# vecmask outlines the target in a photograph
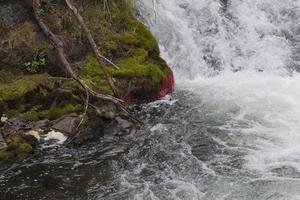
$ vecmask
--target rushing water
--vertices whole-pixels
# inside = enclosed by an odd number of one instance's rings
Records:
[[[137,133],[120,138],[109,136],[76,149],[64,148],[45,150],[42,157],[35,158],[5,171],[0,179],[1,196],[7,199],[125,199],[167,200],[171,199],[194,200],[300,200],[300,75],[296,72],[300,70],[300,0],[229,0],[226,6],[218,0],[140,0],[136,4],[142,19],[149,27],[160,43],[163,56],[174,70],[177,82],[177,90],[173,100],[169,102],[160,101],[134,108],[136,113],[146,123],[146,127]]]

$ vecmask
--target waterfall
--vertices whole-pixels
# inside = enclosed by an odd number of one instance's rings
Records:
[[[209,76],[217,74],[221,72],[232,71],[251,70],[260,72],[265,71],[282,75],[289,75],[294,71],[298,69],[300,65],[299,60],[300,39],[299,37],[300,1],[290,0],[286,1],[272,0],[261,1],[259,0],[233,0],[229,1],[226,11],[222,10],[223,3],[219,0],[206,1],[204,0],[169,0],[171,1],[157,0],[155,1],[150,0],[146,1],[138,1],[138,7],[143,20],[148,24],[154,34],[160,42],[163,55],[180,77],[185,76],[189,78],[194,78],[197,76]]]
[[[144,0],[136,2],[139,16],[149,27],[159,42],[162,56],[174,70],[177,84],[178,98],[187,104],[193,117],[192,121],[183,117],[176,119],[184,122],[177,122],[175,130],[164,124],[159,124],[160,134],[167,134],[165,140],[170,142],[175,134],[187,138],[182,145],[181,149],[191,149],[187,152],[182,150],[168,167],[174,170],[174,166],[181,162],[181,156],[185,156],[190,161],[186,165],[182,164],[188,172],[177,170],[170,179],[165,173],[166,179],[163,186],[156,188],[153,182],[145,181],[145,190],[141,193],[136,194],[136,199],[142,199],[147,196],[151,199],[231,199],[284,199],[295,200],[300,199],[300,194],[298,190],[300,186],[300,76],[298,72],[300,68],[300,0],[229,0],[226,5],[221,0]],[[209,155],[209,160],[201,160],[198,155],[208,151],[215,151],[213,146],[205,142],[203,138],[209,138],[220,150]],[[205,124],[205,135],[202,129],[197,132],[193,124],[196,119]],[[207,171],[186,175],[191,172],[191,168]],[[201,165],[193,163],[195,156],[201,161]],[[162,190],[169,184],[176,189]],[[189,141],[196,137],[201,137],[201,141]],[[149,165],[144,164],[137,169],[145,168]],[[162,191],[172,193],[169,197]],[[210,174],[208,181],[205,174]],[[180,132],[183,125],[186,129]],[[185,93],[189,96],[187,101]],[[156,148],[168,148],[160,146]]]

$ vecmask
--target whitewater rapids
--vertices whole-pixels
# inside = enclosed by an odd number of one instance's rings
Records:
[[[64,146],[57,148],[46,147],[42,148],[39,156],[17,164],[0,172],[0,199],[70,199],[107,200],[269,200],[300,200],[300,12],[300,0],[228,0],[226,7],[223,3],[227,0],[136,0],[137,14],[148,26],[159,42],[162,56],[174,71],[177,87],[172,101],[158,101],[143,105],[135,105],[132,110],[146,125],[138,132],[120,137],[111,133],[75,148]]]
[[[161,184],[156,185],[154,182],[143,180],[144,190],[134,195],[134,199],[240,199],[275,199],[300,200],[300,77],[298,73],[300,66],[300,0],[229,0],[226,9],[219,0],[145,0],[136,3],[141,18],[149,27],[159,41],[163,56],[175,72],[178,93],[176,97],[189,106],[188,112],[193,116],[193,121],[198,119],[207,130],[199,129],[195,131],[189,119],[180,117],[175,120],[184,120],[175,126],[161,123],[152,130],[153,134],[168,135],[163,137],[166,141],[154,147],[164,149],[175,158],[167,164],[168,172],[156,172],[161,176],[166,176]],[[140,171],[150,166],[148,162],[137,166],[136,170]],[[180,136],[186,138],[179,143],[171,141]],[[180,147],[165,148],[172,142]],[[203,159],[199,155],[209,152],[208,158]],[[132,173],[124,175],[124,181],[130,185],[126,180]],[[210,139],[204,144],[203,134]],[[189,141],[196,136],[203,139]],[[180,125],[186,127],[185,131],[181,132]],[[174,164],[181,169],[174,170]],[[171,152],[175,148],[178,154]]]

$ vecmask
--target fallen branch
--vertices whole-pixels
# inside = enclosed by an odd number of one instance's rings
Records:
[[[42,30],[45,35],[51,42],[57,51],[60,61],[61,59],[62,66],[67,73],[76,81],[81,85],[86,92],[87,96],[86,101],[86,109],[85,113],[86,113],[88,105],[89,105],[89,97],[92,96],[95,98],[111,102],[115,104],[118,108],[126,114],[128,118],[132,120],[136,123],[142,124],[142,122],[137,119],[133,116],[130,113],[125,107],[122,103],[124,101],[120,99],[106,94],[101,94],[95,91],[88,86],[73,70],[65,55],[63,42],[52,32],[44,22],[39,13],[40,13],[40,0],[33,0],[32,2],[32,6],[34,14],[34,16],[39,26]]]
[[[115,86],[111,77],[107,71],[104,66],[105,66],[104,62],[101,60],[103,60],[109,63],[114,67],[117,69],[119,69],[119,67],[117,66],[111,61],[102,55],[101,55],[99,51],[96,43],[94,40],[90,30],[88,28],[83,18],[79,12],[78,11],[76,7],[72,4],[70,0],[65,0],[66,3],[68,7],[73,13],[84,32],[84,33],[88,40],[94,54],[95,55],[98,62],[101,67],[102,70],[107,79],[110,86],[113,91],[115,96],[118,96],[118,92]]]

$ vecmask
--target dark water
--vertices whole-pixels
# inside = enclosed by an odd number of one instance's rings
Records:
[[[121,137],[107,135],[95,141],[82,146],[77,149],[64,147],[59,147],[42,149],[39,155],[20,164],[16,164],[10,168],[2,170],[0,182],[1,187],[0,192],[1,199],[114,199],[151,198],[150,190],[154,190],[161,199],[172,199],[171,191],[177,188],[180,183],[193,191],[182,191],[182,196],[188,199],[188,195],[195,195],[192,197],[200,197],[201,193],[196,187],[204,181],[214,182],[213,178],[215,173],[219,173],[225,176],[236,176],[236,170],[240,171],[243,160],[240,157],[240,152],[227,150],[221,145],[213,140],[212,135],[219,134],[219,130],[207,129],[207,121],[200,117],[204,115],[195,106],[195,102],[189,100],[193,94],[178,93],[181,99],[168,102],[155,102],[149,105],[134,107],[135,111],[142,120],[146,122],[146,126],[135,134]],[[221,122],[215,121],[209,121],[211,125]],[[210,170],[206,165],[212,167],[215,171]],[[199,183],[194,182],[199,179]]]
[[[162,140],[166,140],[168,136],[163,134],[153,137],[150,128],[159,122],[168,124],[172,124],[177,121],[180,110],[183,112],[189,108],[178,101],[172,106],[166,103],[157,103],[155,106],[147,105],[135,108],[137,114],[147,125],[141,130],[138,133],[122,137],[107,135],[94,141],[77,148],[67,147],[62,146],[41,148],[39,153],[34,157],[5,169],[1,169],[0,186],[0,193],[1,199],[100,199],[125,198],[131,197],[131,191],[120,191],[122,183],[121,178],[123,173],[137,167],[135,162],[140,162],[145,159],[155,160],[162,162],[172,159],[172,155],[170,155],[166,152],[155,152],[161,150],[154,147]],[[174,134],[170,140],[177,140],[182,140],[182,136]],[[200,145],[199,148],[203,148],[209,151],[206,144]],[[202,154],[203,159],[207,159],[206,155]],[[174,145],[173,149],[177,152],[177,147]],[[152,172],[144,172],[147,179],[147,174]],[[177,128],[171,127],[175,130]],[[183,148],[178,146],[179,149]]]
[[[198,97],[188,91],[177,91],[174,101],[160,101],[133,108],[137,115],[145,122],[146,126],[135,134],[122,137],[107,135],[94,141],[77,148],[60,147],[41,149],[40,155],[7,169],[1,171],[0,186],[0,193],[1,199],[148,199],[200,199],[208,200],[221,199],[288,199],[288,193],[294,196],[299,194],[300,182],[293,178],[300,177],[297,171],[286,168],[279,168],[277,174],[285,178],[263,178],[261,174],[243,167],[246,162],[247,146],[243,146],[239,143],[241,135],[231,135],[226,131],[214,127],[221,127],[229,117],[221,114],[217,117],[212,117],[210,108]],[[289,174],[291,178],[286,178]]]

